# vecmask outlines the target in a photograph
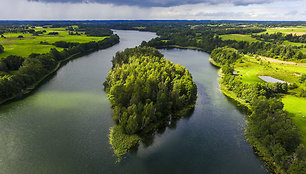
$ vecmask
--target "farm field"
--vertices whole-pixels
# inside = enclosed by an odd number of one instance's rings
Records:
[[[224,40],[229,40],[244,41],[248,41],[253,42],[257,41],[256,39],[251,37],[250,35],[234,34],[229,34],[227,35],[220,35],[220,37]]]
[[[32,35],[34,34],[29,33],[23,34],[25,33],[5,33],[2,35],[6,38],[0,38],[0,43],[4,48],[4,53],[0,53],[0,58],[6,57],[10,55],[15,55],[19,56],[26,57],[33,53],[38,53],[40,54],[49,52],[51,48],[55,48],[62,52],[63,48],[59,48],[50,44],[52,44],[58,41],[84,43],[92,41],[99,41],[104,39],[106,37],[90,37],[80,32],[81,35],[69,35],[69,31],[64,28],[48,28],[36,27],[34,31],[41,31],[45,30],[47,32],[42,32],[44,33],[37,36]],[[58,32],[58,35],[47,35],[51,32]],[[23,36],[23,38],[18,38],[18,36]],[[41,42],[46,42],[45,44],[41,44]]]
[[[259,33],[257,34],[268,33],[274,33],[281,32],[285,34],[293,34],[293,35],[295,34],[299,36],[305,34],[306,34],[306,26],[300,26],[296,27],[281,27],[271,28],[267,28],[267,31]]]

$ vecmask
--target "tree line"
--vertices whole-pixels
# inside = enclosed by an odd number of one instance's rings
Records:
[[[251,37],[256,38],[258,40],[260,40],[268,42],[282,42],[286,40],[291,42],[302,43],[306,43],[306,34],[299,36],[291,34],[288,34],[286,35],[280,32],[276,32],[278,33],[274,33],[270,34],[268,33],[257,35],[252,34]]]
[[[228,40],[224,40],[218,35],[229,34],[248,34],[260,32],[265,31],[265,29],[257,28],[256,27],[250,28],[243,28],[236,25],[214,26],[212,27],[208,25],[200,25],[192,28],[188,25],[180,24],[161,24],[154,27],[149,25],[145,30],[152,31],[157,33],[159,37],[153,39],[148,42],[143,42],[142,45],[145,46],[150,46],[158,48],[170,48],[178,46],[183,47],[192,47],[197,48],[206,52],[211,53],[215,48],[227,46],[237,49],[240,52],[260,55],[270,57],[277,59],[286,60],[296,60],[305,59],[306,55],[299,50],[303,46],[297,46],[285,45],[275,39],[278,38],[282,37],[289,41],[294,41],[297,37],[301,42],[305,36],[296,36],[292,35],[280,36],[282,34],[272,34],[267,37],[260,40],[261,36],[266,36],[265,34],[261,35],[253,35],[253,37],[257,37],[260,41],[254,42],[244,41]],[[272,43],[271,38],[275,40]]]
[[[54,70],[62,61],[68,59],[66,58],[78,57],[84,54],[87,54],[94,51],[107,48],[119,42],[119,37],[116,35],[111,35],[110,37],[98,42],[81,43],[71,47],[67,48],[60,52],[55,48],[51,49],[49,53],[45,54],[33,54],[26,58],[21,57],[12,55],[7,57],[0,60],[0,102],[6,101],[6,100],[23,94],[27,88],[31,87],[45,76]]]
[[[141,46],[150,46],[158,48],[171,48],[176,45],[186,47],[192,46],[204,51],[211,53],[215,48],[227,46],[237,49],[239,52],[243,52],[245,54],[256,54],[283,60],[296,60],[305,59],[306,55],[299,50],[297,46],[284,45],[280,43],[260,42],[262,41],[252,42],[245,41],[227,40],[222,40],[220,36],[209,34],[211,35],[207,35],[201,36],[201,39],[197,39],[192,36],[187,36],[183,34],[179,34],[181,35],[176,35],[172,37],[160,37],[153,39],[148,42],[143,42]]]
[[[4,48],[0,43],[0,54],[4,52]]]
[[[234,92],[237,98],[241,99],[251,107],[251,114],[248,118],[248,125],[245,132],[247,139],[254,148],[258,150],[260,156],[268,163],[269,167],[273,167],[276,173],[282,173],[286,172],[291,173],[306,173],[306,150],[301,141],[301,135],[298,129],[286,111],[283,110],[283,104],[280,99],[280,94],[287,93],[288,89],[288,85],[285,83],[277,83],[273,84],[267,83],[261,83],[249,84],[243,83],[240,77],[232,74],[233,66],[235,61],[239,60],[240,56],[238,55],[238,51],[231,48],[223,47],[225,48],[218,48],[212,52],[211,57],[221,68],[223,75],[221,78],[220,83],[226,90]]]

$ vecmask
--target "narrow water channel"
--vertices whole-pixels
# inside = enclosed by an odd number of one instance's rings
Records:
[[[61,68],[53,77],[30,96],[22,100],[5,105],[0,107],[0,174],[115,174],[119,173],[130,174],[182,173],[233,174],[256,174],[267,173],[263,164],[253,153],[251,147],[247,144],[243,135],[245,123],[245,116],[238,111],[234,105],[224,97],[218,88],[218,82],[217,69],[209,64],[207,53],[191,50],[174,49],[170,50],[161,50],[167,59],[187,67],[193,75],[198,87],[198,99],[194,113],[190,117],[181,120],[171,127],[159,133],[148,143],[139,147],[138,151],[130,153],[118,164],[108,141],[109,128],[114,125],[111,116],[110,104],[104,91],[102,84],[111,66],[111,60],[115,53],[126,48],[137,46],[144,40],[149,40],[157,35],[153,33],[133,31],[115,31],[120,37],[120,43],[112,47],[72,61]]]

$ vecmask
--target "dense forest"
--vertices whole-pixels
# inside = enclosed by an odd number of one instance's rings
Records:
[[[107,79],[104,84],[107,93],[111,102],[113,119],[117,123],[117,127],[111,131],[111,137],[110,141],[118,157],[130,149],[121,149],[134,146],[134,144],[130,145],[128,140],[120,141],[123,134],[135,138],[135,135],[140,136],[144,136],[146,132],[154,131],[157,125],[167,123],[171,120],[183,116],[189,110],[193,108],[197,97],[197,89],[196,84],[192,81],[192,77],[188,70],[184,67],[173,63],[165,59],[159,51],[153,48],[147,47],[135,47],[137,48],[127,49],[122,52],[118,52],[112,61],[113,66],[107,77]],[[137,145],[138,141],[132,141]]]
[[[21,57],[12,55],[6,58],[0,59],[0,104],[12,98],[16,97],[21,96],[25,93],[29,92],[34,86],[48,75],[58,68],[64,61],[84,55],[100,49],[104,49],[110,47],[119,42],[119,37],[116,35],[111,35],[111,36],[102,40],[98,42],[80,43],[76,43],[70,44],[62,42],[54,44],[65,48],[64,50],[60,52],[55,48],[51,49],[49,53],[45,54],[32,54],[26,58]]]
[[[112,23],[105,25],[112,28],[119,29],[131,29],[135,30],[156,32],[159,37],[147,42],[143,42],[141,46],[149,46],[157,48],[171,48],[175,47],[184,48],[189,48],[201,50],[210,53],[216,48],[226,46],[234,48],[243,53],[256,54],[283,60],[298,60],[305,59],[306,57],[299,49],[304,46],[285,45],[275,40],[271,40],[272,38],[267,39],[265,43],[265,37],[260,39],[260,36],[265,36],[265,34],[256,34],[258,33],[266,31],[265,27],[279,26],[266,23],[258,24],[247,23],[250,27],[243,27],[237,23],[222,23],[207,21],[208,22],[184,21],[156,21],[154,22],[140,22]],[[252,36],[258,38],[258,42],[230,40],[223,40],[219,35],[227,35],[230,34],[238,34],[243,35],[247,34]],[[281,35],[283,41],[285,40],[293,42],[298,42],[303,43],[305,38],[304,34],[301,36],[289,35]],[[274,34],[268,34],[272,37],[274,37]],[[276,34],[278,38],[281,37]]]
[[[245,54],[256,54],[283,60],[298,60],[305,59],[306,57],[301,51],[297,49],[298,47],[283,45],[279,43],[259,42],[238,41],[234,40],[222,40],[219,36],[210,34],[211,35],[206,35],[202,36],[200,40],[195,39],[193,35],[185,37],[183,32],[178,34],[179,35],[171,36],[174,38],[168,37],[164,37],[166,38],[161,37],[150,40],[152,41],[142,43],[142,46],[150,46],[158,48],[172,48],[178,46],[199,49],[211,53],[215,48],[222,47],[226,46],[234,48],[241,52]]]
[[[220,80],[221,86],[223,90],[229,91],[233,92],[235,96],[244,102],[244,104],[250,107],[251,113],[248,119],[248,126],[246,130],[246,137],[253,147],[258,150],[258,154],[267,162],[270,167],[273,166],[275,172],[280,173],[288,172],[289,173],[306,173],[306,148],[301,144],[300,137],[300,133],[298,129],[292,121],[287,112],[283,110],[283,103],[279,100],[280,94],[287,93],[288,89],[287,83],[274,83],[276,84],[263,83],[247,84],[242,82],[240,77],[232,74],[233,70],[234,62],[241,58],[241,57],[236,49],[224,47],[226,48],[217,48],[212,52],[211,57],[214,61],[216,65],[220,66],[223,74]]]

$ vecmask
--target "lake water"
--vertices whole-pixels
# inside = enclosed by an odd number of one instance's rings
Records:
[[[153,33],[133,31],[115,31],[120,37],[120,43],[112,47],[69,62],[64,66],[47,82],[31,95],[22,100],[5,105],[0,107],[0,174],[115,174],[119,173],[130,174],[182,173],[233,174],[258,174],[267,173],[263,163],[254,155],[253,151],[246,141],[243,135],[245,123],[245,115],[241,114],[237,109],[219,90],[218,83],[217,69],[208,63],[209,54],[200,51],[175,49],[169,50],[161,50],[167,59],[185,66],[190,70],[198,87],[198,98],[194,112],[190,117],[179,120],[176,124],[158,133],[145,145],[140,145],[138,151],[129,153],[120,163],[116,163],[116,159],[108,141],[109,128],[115,124],[111,118],[111,111],[110,104],[104,91],[102,84],[111,66],[111,60],[117,51],[136,46],[144,40],[149,40],[157,35]]]

